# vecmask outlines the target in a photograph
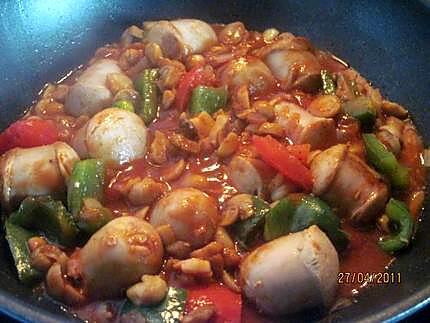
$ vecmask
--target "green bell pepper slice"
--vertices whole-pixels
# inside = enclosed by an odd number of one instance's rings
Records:
[[[264,235],[264,241],[270,241],[286,234],[290,233],[290,222],[293,215],[295,211],[295,207],[292,202],[285,198],[279,201],[276,205],[267,212],[265,216]]]
[[[67,191],[67,202],[69,211],[71,212],[74,218],[76,218],[81,210],[84,197],[85,198],[93,198],[101,202],[103,201],[103,197],[105,174],[105,167],[103,161],[98,159],[88,159],[76,162],[73,169],[71,177],[69,179]]]
[[[21,204],[18,210],[10,215],[9,221],[13,224],[29,230],[40,232],[50,240],[66,246],[73,246],[76,242],[79,231],[71,216],[61,202],[53,200],[50,196],[38,196],[34,197],[27,197]]]
[[[30,252],[28,246],[28,240],[36,235],[34,233],[14,224],[8,219],[5,223],[6,238],[18,273],[18,277],[21,282],[27,285],[33,284],[39,281],[43,278],[43,274],[39,271],[31,266],[30,257]]]
[[[200,85],[193,89],[193,90],[189,105],[189,110],[192,115],[196,115],[202,112],[206,112],[209,114],[213,114],[221,108],[226,106],[228,93],[225,87],[216,88],[212,87],[204,86]]]
[[[394,154],[387,149],[377,138],[374,134],[363,134],[363,139],[365,146],[368,159],[373,166],[381,173],[388,177],[393,187],[399,189],[404,189],[408,186],[409,182],[409,169],[400,164],[397,160]]]
[[[141,99],[140,106],[138,110],[138,113],[142,118],[147,126],[157,117],[158,107],[158,88],[156,82],[158,78],[158,69],[145,69],[139,76],[135,82],[135,86],[140,95]]]
[[[317,225],[320,229],[326,233],[329,238],[338,250],[342,250],[346,248],[349,242],[348,235],[340,229],[340,220],[333,212],[329,206],[325,202],[318,198],[310,195],[303,197],[296,209],[290,223],[290,232],[296,232],[301,231],[313,225]]]
[[[270,211],[270,207],[268,203],[258,197],[252,196],[253,206],[253,212],[252,216],[236,223],[231,228],[233,235],[236,239],[241,247],[247,250],[253,242],[258,239],[260,233],[264,227],[266,213]]]
[[[391,198],[386,206],[385,212],[389,219],[397,228],[397,232],[391,236],[381,239],[378,244],[385,252],[392,254],[402,249],[406,248],[409,244],[412,236],[414,225],[414,220],[411,215],[405,203],[395,199]]]

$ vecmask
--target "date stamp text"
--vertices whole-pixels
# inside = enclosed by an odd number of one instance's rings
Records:
[[[401,272],[339,272],[337,280],[338,280],[338,284],[362,284],[366,283],[371,284],[401,284]]]

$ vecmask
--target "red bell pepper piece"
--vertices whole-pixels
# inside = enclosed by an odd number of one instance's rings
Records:
[[[53,120],[33,119],[27,119],[25,120],[20,120],[12,124],[4,131],[0,135],[0,155],[9,150],[16,147],[27,148],[51,144],[57,141],[59,137],[57,128]]]
[[[209,86],[214,84],[215,79],[208,77],[207,73],[205,73],[203,66],[199,66],[192,69],[184,74],[179,82],[176,92],[175,102],[176,108],[180,111],[186,110],[190,98],[193,90],[196,86],[201,85],[205,85]]]
[[[306,166],[310,149],[310,145],[294,145],[286,146],[281,144],[270,136],[262,137],[254,135],[252,139],[252,143],[256,148],[262,159],[271,166],[283,174],[290,181],[300,186],[307,191],[311,191],[313,182],[311,172]]]
[[[186,306],[186,311],[189,312],[200,306],[207,304],[213,304],[216,308],[216,315],[214,319],[214,323],[241,323],[242,301],[241,295],[233,292],[227,288],[217,284],[211,284],[206,286],[197,286],[188,290],[188,296]]]

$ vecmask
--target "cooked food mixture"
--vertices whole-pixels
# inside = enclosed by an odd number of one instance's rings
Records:
[[[48,84],[35,104],[24,117],[8,127],[0,136],[1,203],[5,221],[5,233],[20,281],[62,303],[84,320],[106,322],[246,322],[277,321],[281,317],[316,308],[325,314],[344,303],[363,287],[375,284],[376,273],[382,274],[398,253],[409,247],[424,198],[425,170],[422,162],[423,144],[405,108],[387,99],[354,69],[331,53],[315,48],[307,39],[271,28],[262,32],[248,31],[242,22],[214,26],[193,18],[170,21],[152,21],[126,29],[118,42],[99,48],[88,63],[57,84]],[[395,284],[401,277],[389,276]]]

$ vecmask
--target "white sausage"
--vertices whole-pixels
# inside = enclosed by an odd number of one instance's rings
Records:
[[[134,113],[125,110],[114,108],[108,108],[98,113],[90,119],[88,123],[83,128],[79,130],[72,143],[82,158],[88,156],[94,158],[99,158],[105,161],[120,164],[131,161],[138,158],[144,157],[147,149],[146,145],[147,141],[147,129],[144,123],[140,117]]]
[[[198,54],[203,52],[208,49],[217,42],[217,37],[214,31],[210,25],[200,20],[194,19],[178,19],[180,20],[148,22],[144,24],[144,41],[157,43],[162,49],[165,56],[178,59],[189,54]]]
[[[303,144],[307,143],[311,145],[311,150],[326,148],[332,145],[336,139],[336,129],[334,120],[329,118],[316,117],[300,107],[292,103],[284,102],[281,102],[275,105],[276,122],[284,128],[288,138],[295,144]]]
[[[192,188],[181,188],[173,191],[158,201],[151,214],[150,222],[155,228],[164,225],[170,225],[175,234],[177,240],[184,241],[190,243],[193,248],[198,248],[203,246],[210,242],[214,235],[219,221],[219,216],[216,201],[200,190]]]
[[[142,275],[147,274],[157,274],[160,270],[163,258],[163,248],[161,238],[153,227],[147,222],[136,217],[129,216],[125,216],[114,219],[103,227],[93,235],[79,252],[78,258],[80,262],[80,266],[86,293],[93,298],[101,298],[112,297],[120,295],[122,289],[126,288],[139,281]]]
[[[271,88],[275,85],[275,80],[269,68],[260,60],[256,58],[247,58],[241,57],[241,58],[233,60],[228,63],[219,69],[218,76],[222,84],[231,87],[237,87],[243,85],[247,85],[251,94],[263,93]]]
[[[364,223],[373,220],[383,208],[388,198],[388,190],[387,186],[383,181],[380,175],[372,169],[362,160],[358,156],[348,151],[347,145],[339,144],[328,149],[317,155],[311,162],[311,170],[314,180],[313,193],[320,196],[330,204],[338,209],[338,214],[347,216],[356,223]]]
[[[30,148],[16,148],[9,151],[2,156],[0,163],[0,181],[2,205],[5,209],[9,210],[14,207],[27,196],[32,196],[63,193],[66,187],[66,182],[72,171],[75,162],[79,160],[77,153],[68,145],[62,142],[57,142],[53,144]]]
[[[297,87],[307,91],[316,90],[321,84],[321,79],[320,75],[321,67],[316,57],[309,51],[297,50],[274,50],[267,55],[264,60],[276,78],[281,81],[282,88],[288,89]]]
[[[88,67],[71,87],[65,100],[65,111],[69,114],[76,117],[83,115],[91,116],[104,108],[108,107],[112,102],[112,94],[105,84],[107,75],[111,73],[122,73],[116,61],[109,59],[101,59]]]
[[[240,277],[246,297],[256,304],[259,309],[271,315],[279,315],[288,314],[321,305],[330,306],[334,299],[337,285],[337,277],[339,269],[339,262],[337,252],[328,237],[315,225],[307,229],[274,240],[259,247],[248,256],[240,266]]]
[[[242,193],[255,194],[260,195],[263,191],[264,187],[264,183],[263,179],[265,174],[264,170],[267,168],[264,163],[259,160],[250,158],[243,156],[238,155],[233,157],[228,166],[227,172],[234,186],[238,192]]]

